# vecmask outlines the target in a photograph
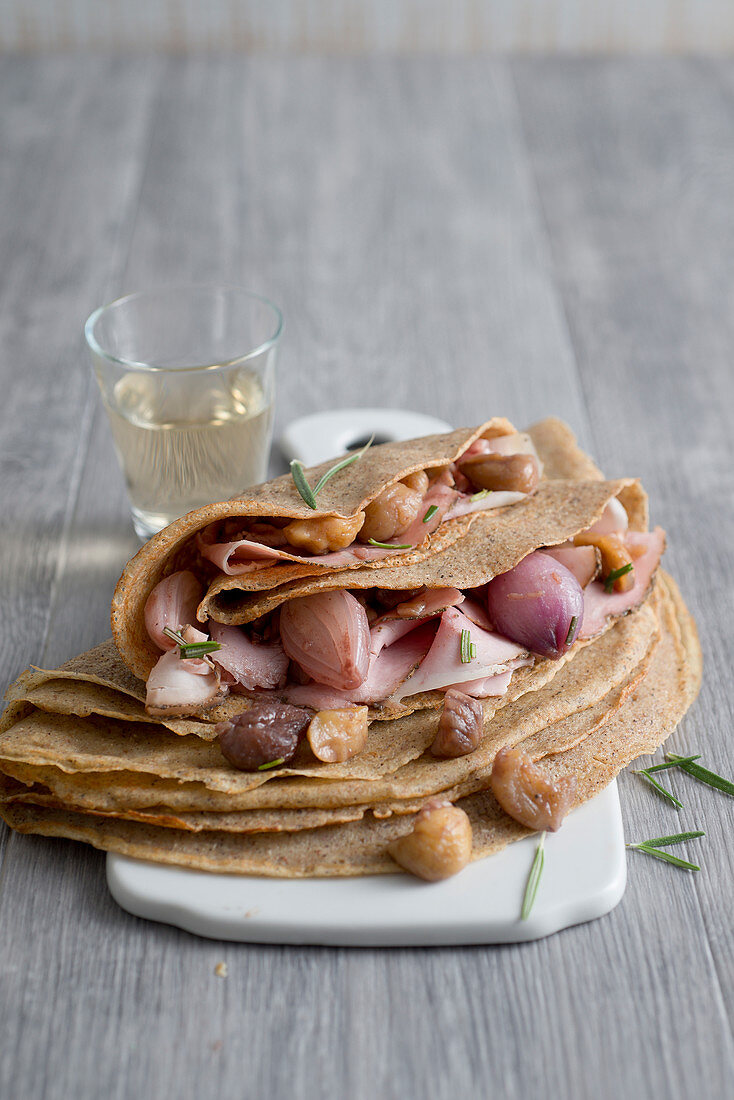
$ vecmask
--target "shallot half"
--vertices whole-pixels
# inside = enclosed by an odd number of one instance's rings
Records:
[[[570,648],[578,635],[583,620],[584,602],[583,590],[575,576],[562,563],[537,550],[527,556],[511,570],[494,578],[488,585],[487,594],[489,616],[498,632],[542,656],[558,659]]]
[[[370,641],[369,622],[364,608],[353,595],[343,589],[289,600],[283,605],[280,618],[281,641],[286,654],[308,675],[319,683],[340,689],[358,688],[364,681],[368,673]]]

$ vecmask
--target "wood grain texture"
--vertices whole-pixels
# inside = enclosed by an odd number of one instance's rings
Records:
[[[31,661],[59,661],[105,637],[109,598],[120,567],[134,546],[122,483],[83,353],[80,324],[97,301],[119,291],[186,278],[234,280],[261,290],[284,306],[287,326],[279,379],[278,422],[321,407],[368,403],[437,411],[456,424],[501,411],[521,423],[551,412],[567,416],[610,473],[640,473],[652,492],[655,518],[670,530],[670,562],[701,622],[709,669],[701,701],[676,738],[678,748],[700,748],[724,772],[732,712],[727,629],[731,618],[732,444],[727,415],[734,395],[730,196],[734,167],[734,67],[684,63],[536,63],[256,58],[233,56],[125,62],[104,58],[1,61],[0,240],[6,260],[0,282],[0,369],[6,408],[1,422],[4,605],[9,622],[0,651],[6,680]],[[522,947],[391,951],[263,947],[210,942],[126,916],[107,896],[102,855],[70,843],[12,835],[0,856],[0,1094],[49,1100],[151,1097],[342,1098],[497,1095],[515,1100],[551,1096],[690,1098],[727,1096],[733,1071],[730,801],[685,779],[671,780],[687,805],[679,816],[629,775],[621,786],[628,832],[635,839],[698,824],[708,832],[697,878],[635,855],[625,900],[610,917]]]

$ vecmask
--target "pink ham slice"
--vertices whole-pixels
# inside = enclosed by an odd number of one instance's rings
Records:
[[[145,604],[144,615],[146,629],[151,639],[158,648],[164,651],[172,650],[177,644],[163,633],[164,627],[176,631],[189,624],[196,622],[196,610],[204,591],[203,587],[191,571],[180,571],[170,575],[158,583],[150,594]]]
[[[392,618],[380,620],[370,628],[370,658],[377,657],[384,648],[390,647],[401,638],[416,629],[425,620]]]
[[[629,523],[626,510],[618,499],[612,498],[606,506],[599,520],[588,529],[588,533],[592,533],[600,535],[626,531]]]
[[[146,710],[151,714],[185,714],[212,704],[220,693],[220,675],[203,661],[180,659],[178,649],[168,651],[161,656],[148,677],[146,688]],[[206,672],[201,672],[201,666],[205,666]]]
[[[238,576],[271,566],[281,561],[320,565],[332,568],[338,568],[386,557],[402,551],[365,546],[356,544],[344,550],[318,555],[296,554],[249,540],[244,539],[231,542],[208,544],[199,539],[199,548],[202,556],[214,563],[227,576]]]
[[[508,664],[518,658],[527,656],[527,651],[502,636],[485,630],[475,624],[460,611],[455,608],[448,608],[442,616],[439,628],[430,650],[418,669],[394,694],[395,700],[429,690],[443,689],[450,685],[459,687],[464,683],[486,678],[506,671]],[[477,647],[476,657],[464,664],[460,658],[461,630],[468,630],[472,641]]]
[[[528,498],[528,494],[511,491],[489,491],[486,496],[482,496],[473,501],[471,496],[464,494],[454,503],[446,515],[447,520],[481,511],[497,508],[503,508],[517,503]]]
[[[493,676],[451,686],[474,698],[484,698],[501,696],[505,694],[509,686],[512,676],[512,669]]]
[[[316,710],[377,703],[391,695],[428,653],[435,634],[433,623],[413,623],[411,631],[407,636],[371,656],[367,677],[357,689],[341,691],[313,683],[305,685],[289,687],[278,695],[294,705],[306,705]]]
[[[594,546],[584,546],[576,547],[572,545],[543,549],[542,553],[552,557],[571,572],[575,577],[583,589],[593,578],[597,571],[597,552]]]
[[[507,671],[488,677],[449,686],[455,687],[466,694],[476,698],[497,697],[505,694],[509,686],[514,671],[518,668],[532,665],[535,660],[531,657],[526,658],[519,658],[515,661],[510,662]]]
[[[603,582],[594,581],[584,589],[584,615],[579,637],[584,639],[593,637],[604,629],[610,616],[618,616],[627,612],[638,606],[645,598],[665,546],[665,532],[657,526],[653,532],[643,533],[628,531],[624,537],[625,544],[631,549],[643,548],[645,553],[634,559],[634,585],[629,591],[606,593]]]
[[[383,648],[390,646],[400,638],[411,632],[429,619],[438,617],[450,606],[457,606],[463,603],[466,597],[457,588],[437,588],[435,589],[426,589],[413,598],[422,602],[424,609],[420,615],[413,618],[403,617],[399,614],[400,607],[405,605],[398,605],[371,625],[370,632],[370,655],[377,656]]]
[[[487,631],[492,632],[492,624],[484,607],[480,603],[473,599],[466,598],[462,606],[462,613],[476,625]]]
[[[223,681],[229,684],[237,684],[248,690],[276,688],[285,681],[288,669],[289,660],[280,644],[257,644],[250,640],[240,628],[211,622],[210,626],[212,639],[220,643],[223,648],[212,653],[211,658],[224,672]]]

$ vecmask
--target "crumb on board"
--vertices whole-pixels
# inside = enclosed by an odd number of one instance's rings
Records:
[[[228,973],[227,969],[227,965],[225,961],[221,961],[215,965],[214,971],[215,975],[221,978],[226,978]]]

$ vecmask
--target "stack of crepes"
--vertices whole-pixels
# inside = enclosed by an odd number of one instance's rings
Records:
[[[472,859],[485,857],[533,830],[497,802],[491,784],[493,765],[500,749],[517,748],[535,767],[535,781],[553,786],[573,776],[573,805],[596,795],[631,759],[654,750],[669,735],[697,694],[702,665],[694,624],[672,579],[657,566],[664,539],[659,529],[647,535],[647,499],[637,480],[606,481],[561,422],[550,418],[520,437],[506,420],[423,440],[373,447],[322,485],[313,510],[287,475],[238,498],[187,515],[150,540],[125,569],[111,608],[114,638],[54,670],[29,669],[9,690],[0,735],[0,814],[18,831],[71,838],[141,859],[212,871],[288,877],[374,874],[401,870],[387,849],[414,829],[420,808],[440,796],[466,811],[472,826]],[[487,619],[487,585],[538,550],[558,547],[557,564],[580,534],[620,513],[615,499],[625,507],[628,544],[636,545],[634,582],[626,592],[609,591],[601,579],[585,578],[583,622],[574,622],[552,657],[502,639],[498,657],[495,624]],[[236,717],[264,700],[290,703],[307,711],[368,706],[369,732],[363,749],[346,759],[318,760],[303,735],[286,762],[238,768],[221,751],[219,735]],[[295,600],[346,590],[369,615],[370,645],[368,684],[351,691],[317,683],[285,656],[277,636],[278,615]],[[369,513],[369,503],[399,482],[418,494],[421,530],[349,543],[340,520]],[[542,476],[524,492],[479,490],[461,474],[456,457],[517,452],[534,455]],[[443,758],[432,753],[449,684],[481,701],[482,734],[474,750]],[[281,535],[288,523],[337,518],[337,543],[296,547]],[[221,650],[189,663],[162,628],[166,623],[178,637],[219,639]],[[407,628],[394,606],[417,598],[429,609]],[[176,608],[162,607],[161,593],[184,574]],[[276,658],[271,683],[259,669],[265,656]],[[330,463],[304,473],[313,488]]]

